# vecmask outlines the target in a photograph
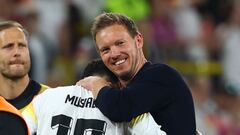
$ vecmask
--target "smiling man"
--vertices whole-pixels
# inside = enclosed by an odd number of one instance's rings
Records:
[[[101,58],[106,66],[117,76],[121,83],[121,90],[107,86],[107,84],[100,77],[89,77],[79,81],[80,84],[88,89],[93,91],[93,95],[97,98],[95,102],[100,111],[111,120],[118,122],[129,121],[133,118],[143,113],[150,112],[157,124],[161,125],[163,130],[169,135],[192,135],[196,134],[196,128],[194,106],[191,92],[181,76],[176,70],[169,66],[161,63],[153,64],[145,58],[143,51],[143,36],[139,31],[134,21],[130,18],[124,15],[115,13],[103,13],[98,16],[95,19],[92,26],[92,35],[96,44],[96,48],[99,53]]]

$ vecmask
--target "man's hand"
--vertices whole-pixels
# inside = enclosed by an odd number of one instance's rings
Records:
[[[108,86],[111,84],[104,79],[104,78],[97,76],[90,76],[88,77],[87,77],[77,82],[77,85],[79,85],[85,88],[90,91],[92,91],[94,98],[95,100],[101,88],[105,87],[103,86]]]

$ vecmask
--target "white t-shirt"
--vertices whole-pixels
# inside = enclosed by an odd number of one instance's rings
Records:
[[[130,134],[143,135],[165,135],[165,132],[161,131],[159,126],[154,121],[150,114],[144,114],[135,119],[131,126],[129,123],[116,123],[111,121],[101,113],[99,109],[95,107],[93,97],[91,92],[86,90],[83,87],[75,85],[77,86],[69,86],[53,88],[47,90],[35,98],[29,107],[24,110],[23,115],[28,124],[29,127],[32,134],[37,132],[37,135],[61,135],[92,135],[90,134],[98,135],[126,135]]]

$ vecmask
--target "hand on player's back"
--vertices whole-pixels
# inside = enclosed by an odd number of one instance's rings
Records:
[[[109,86],[111,84],[104,79],[104,78],[97,76],[90,76],[85,78],[77,82],[77,85],[79,85],[87,89],[88,90],[92,91],[94,98],[95,99],[97,97],[99,90],[105,86]]]

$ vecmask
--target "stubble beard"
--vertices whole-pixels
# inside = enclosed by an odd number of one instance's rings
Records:
[[[19,80],[25,77],[28,73],[30,69],[30,66],[27,66],[26,68],[25,66],[23,70],[13,71],[9,69],[4,71],[1,71],[2,76],[7,79],[11,80],[15,80],[13,81],[18,80]]]
[[[23,78],[28,74],[24,72],[20,73],[2,73],[2,75],[6,78],[10,80],[19,80]]]
[[[132,75],[131,72],[128,71],[128,72],[123,73],[119,75],[118,75],[121,80],[126,81],[130,81],[132,79]]]

